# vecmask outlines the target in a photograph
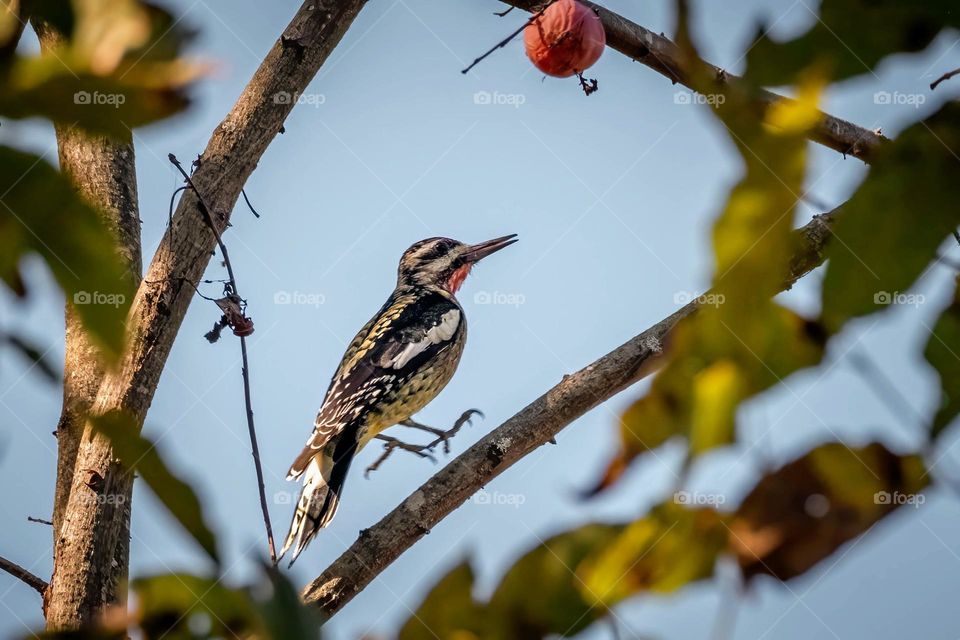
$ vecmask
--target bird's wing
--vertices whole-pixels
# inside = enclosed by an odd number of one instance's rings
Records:
[[[305,447],[289,470],[288,478],[296,478],[302,473],[311,458],[328,442],[395,387],[403,384],[410,374],[451,346],[463,322],[462,310],[455,302],[439,293],[396,296],[367,324],[350,345],[332,381]]]

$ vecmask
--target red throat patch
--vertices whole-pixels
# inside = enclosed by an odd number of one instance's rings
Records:
[[[470,271],[472,267],[472,264],[467,264],[455,270],[450,277],[447,283],[447,288],[452,294],[456,294],[459,289],[462,285]]]

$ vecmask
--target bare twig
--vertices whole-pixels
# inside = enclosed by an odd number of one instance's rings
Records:
[[[352,545],[302,592],[303,601],[317,605],[328,616],[335,614],[399,556],[472,495],[519,460],[554,437],[558,432],[588,411],[644,377],[657,367],[662,346],[675,324],[697,310],[692,302],[577,373],[565,376],[562,381],[480,440],[427,481],[378,523],[367,529]],[[798,252],[790,262],[789,274],[780,287],[787,290],[800,278],[823,262],[825,245],[831,236],[830,225],[838,210],[818,216],[797,232]]]
[[[521,26],[505,38],[483,54],[477,58],[466,68],[460,72],[464,74],[468,73],[471,69],[498,49],[504,47],[508,44],[528,26],[540,17],[553,2],[555,0],[551,0],[548,3],[532,16]],[[501,13],[494,14],[504,17],[514,7],[511,8]]]
[[[45,519],[37,518],[28,515],[27,519],[29,522],[47,525],[49,526],[53,526],[53,522]]]
[[[589,0],[579,0],[584,4],[593,9],[601,19],[606,36],[607,46],[652,69],[669,79],[674,84],[679,83],[695,90],[694,83],[685,69],[689,67],[689,61],[676,43],[662,35],[637,24]],[[868,163],[872,154],[886,139],[877,133],[825,113],[809,135],[812,140],[847,155],[851,155]],[[757,105],[763,108],[789,99],[769,91],[760,90],[755,92]],[[718,85],[742,83],[742,79],[704,61],[715,73]],[[542,0],[502,0],[507,4],[530,12],[539,11]]]
[[[960,74],[960,68],[955,69],[945,73],[929,85],[931,90],[935,90],[939,84],[959,74]]]
[[[13,562],[0,556],[0,569],[19,579],[26,584],[35,590],[43,596],[46,591],[48,584],[43,580],[29,571]]]
[[[242,374],[247,423],[258,484],[260,502],[266,531],[271,562],[276,566],[277,560],[271,522],[265,492],[265,486],[254,422],[247,348],[246,343],[246,335],[238,332],[238,322],[232,320],[230,324],[240,339],[242,359]],[[198,207],[215,238],[227,270],[229,282],[224,285],[227,298],[239,305],[241,301],[233,269],[226,246],[213,220],[211,212],[204,199],[189,175],[183,168],[172,152],[168,157],[170,161],[179,170],[190,189],[195,193],[198,201]],[[225,309],[224,318],[230,320],[231,314]],[[240,310],[239,315],[241,319],[248,320]],[[252,332],[252,324],[248,324],[249,328]]]

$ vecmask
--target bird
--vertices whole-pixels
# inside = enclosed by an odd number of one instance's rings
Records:
[[[378,312],[362,327],[348,347],[331,380],[307,443],[288,471],[287,480],[300,480],[303,485],[279,560],[293,547],[290,567],[317,533],[331,522],[338,509],[349,467],[355,455],[374,437],[395,441],[379,433],[398,424],[444,433],[413,421],[412,417],[434,399],[452,378],[461,358],[467,334],[466,317],[456,295],[473,266],[482,259],[518,241],[515,233],[476,244],[466,244],[446,237],[432,237],[414,243],[401,255],[396,287]],[[471,412],[466,412],[461,420],[468,419]]]

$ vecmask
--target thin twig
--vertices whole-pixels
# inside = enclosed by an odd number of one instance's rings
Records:
[[[47,589],[48,584],[43,580],[29,571],[13,562],[0,556],[0,569],[19,579],[26,584],[35,590],[43,596]]]
[[[270,556],[272,563],[276,566],[277,560],[271,522],[266,498],[263,474],[254,422],[254,415],[252,407],[248,354],[244,335],[239,335],[241,345],[242,363],[242,374],[247,423],[251,444],[258,484],[260,502],[267,535]],[[197,196],[198,208],[204,216],[205,221],[213,233],[221,253],[228,275],[229,281],[224,287],[229,288],[228,295],[241,299],[238,290],[234,273],[227,249],[215,224],[210,210],[189,175],[183,168],[175,156],[171,152],[168,156],[171,163],[175,165],[184,178],[187,184]]]
[[[508,14],[513,10],[516,8],[512,6],[510,6],[505,10],[501,12],[494,12],[494,16],[495,15],[499,17],[504,17]]]
[[[960,74],[960,67],[951,71],[945,73],[936,80],[930,84],[930,89],[935,90],[938,85],[943,82],[959,74]]]
[[[528,26],[541,17],[548,7],[552,4],[554,0],[552,0],[538,12],[530,17],[524,24],[482,55],[474,60],[469,66],[461,71],[462,75],[468,73],[471,69],[498,49],[504,47],[508,44]],[[506,15],[509,11],[509,9],[502,14],[496,15]]]
[[[261,216],[253,206],[250,201],[245,191],[245,189],[241,189],[241,194],[246,204],[250,210],[256,218],[260,218]]]
[[[28,516],[27,519],[29,522],[42,524],[46,525],[53,526],[53,522],[48,520]]]

